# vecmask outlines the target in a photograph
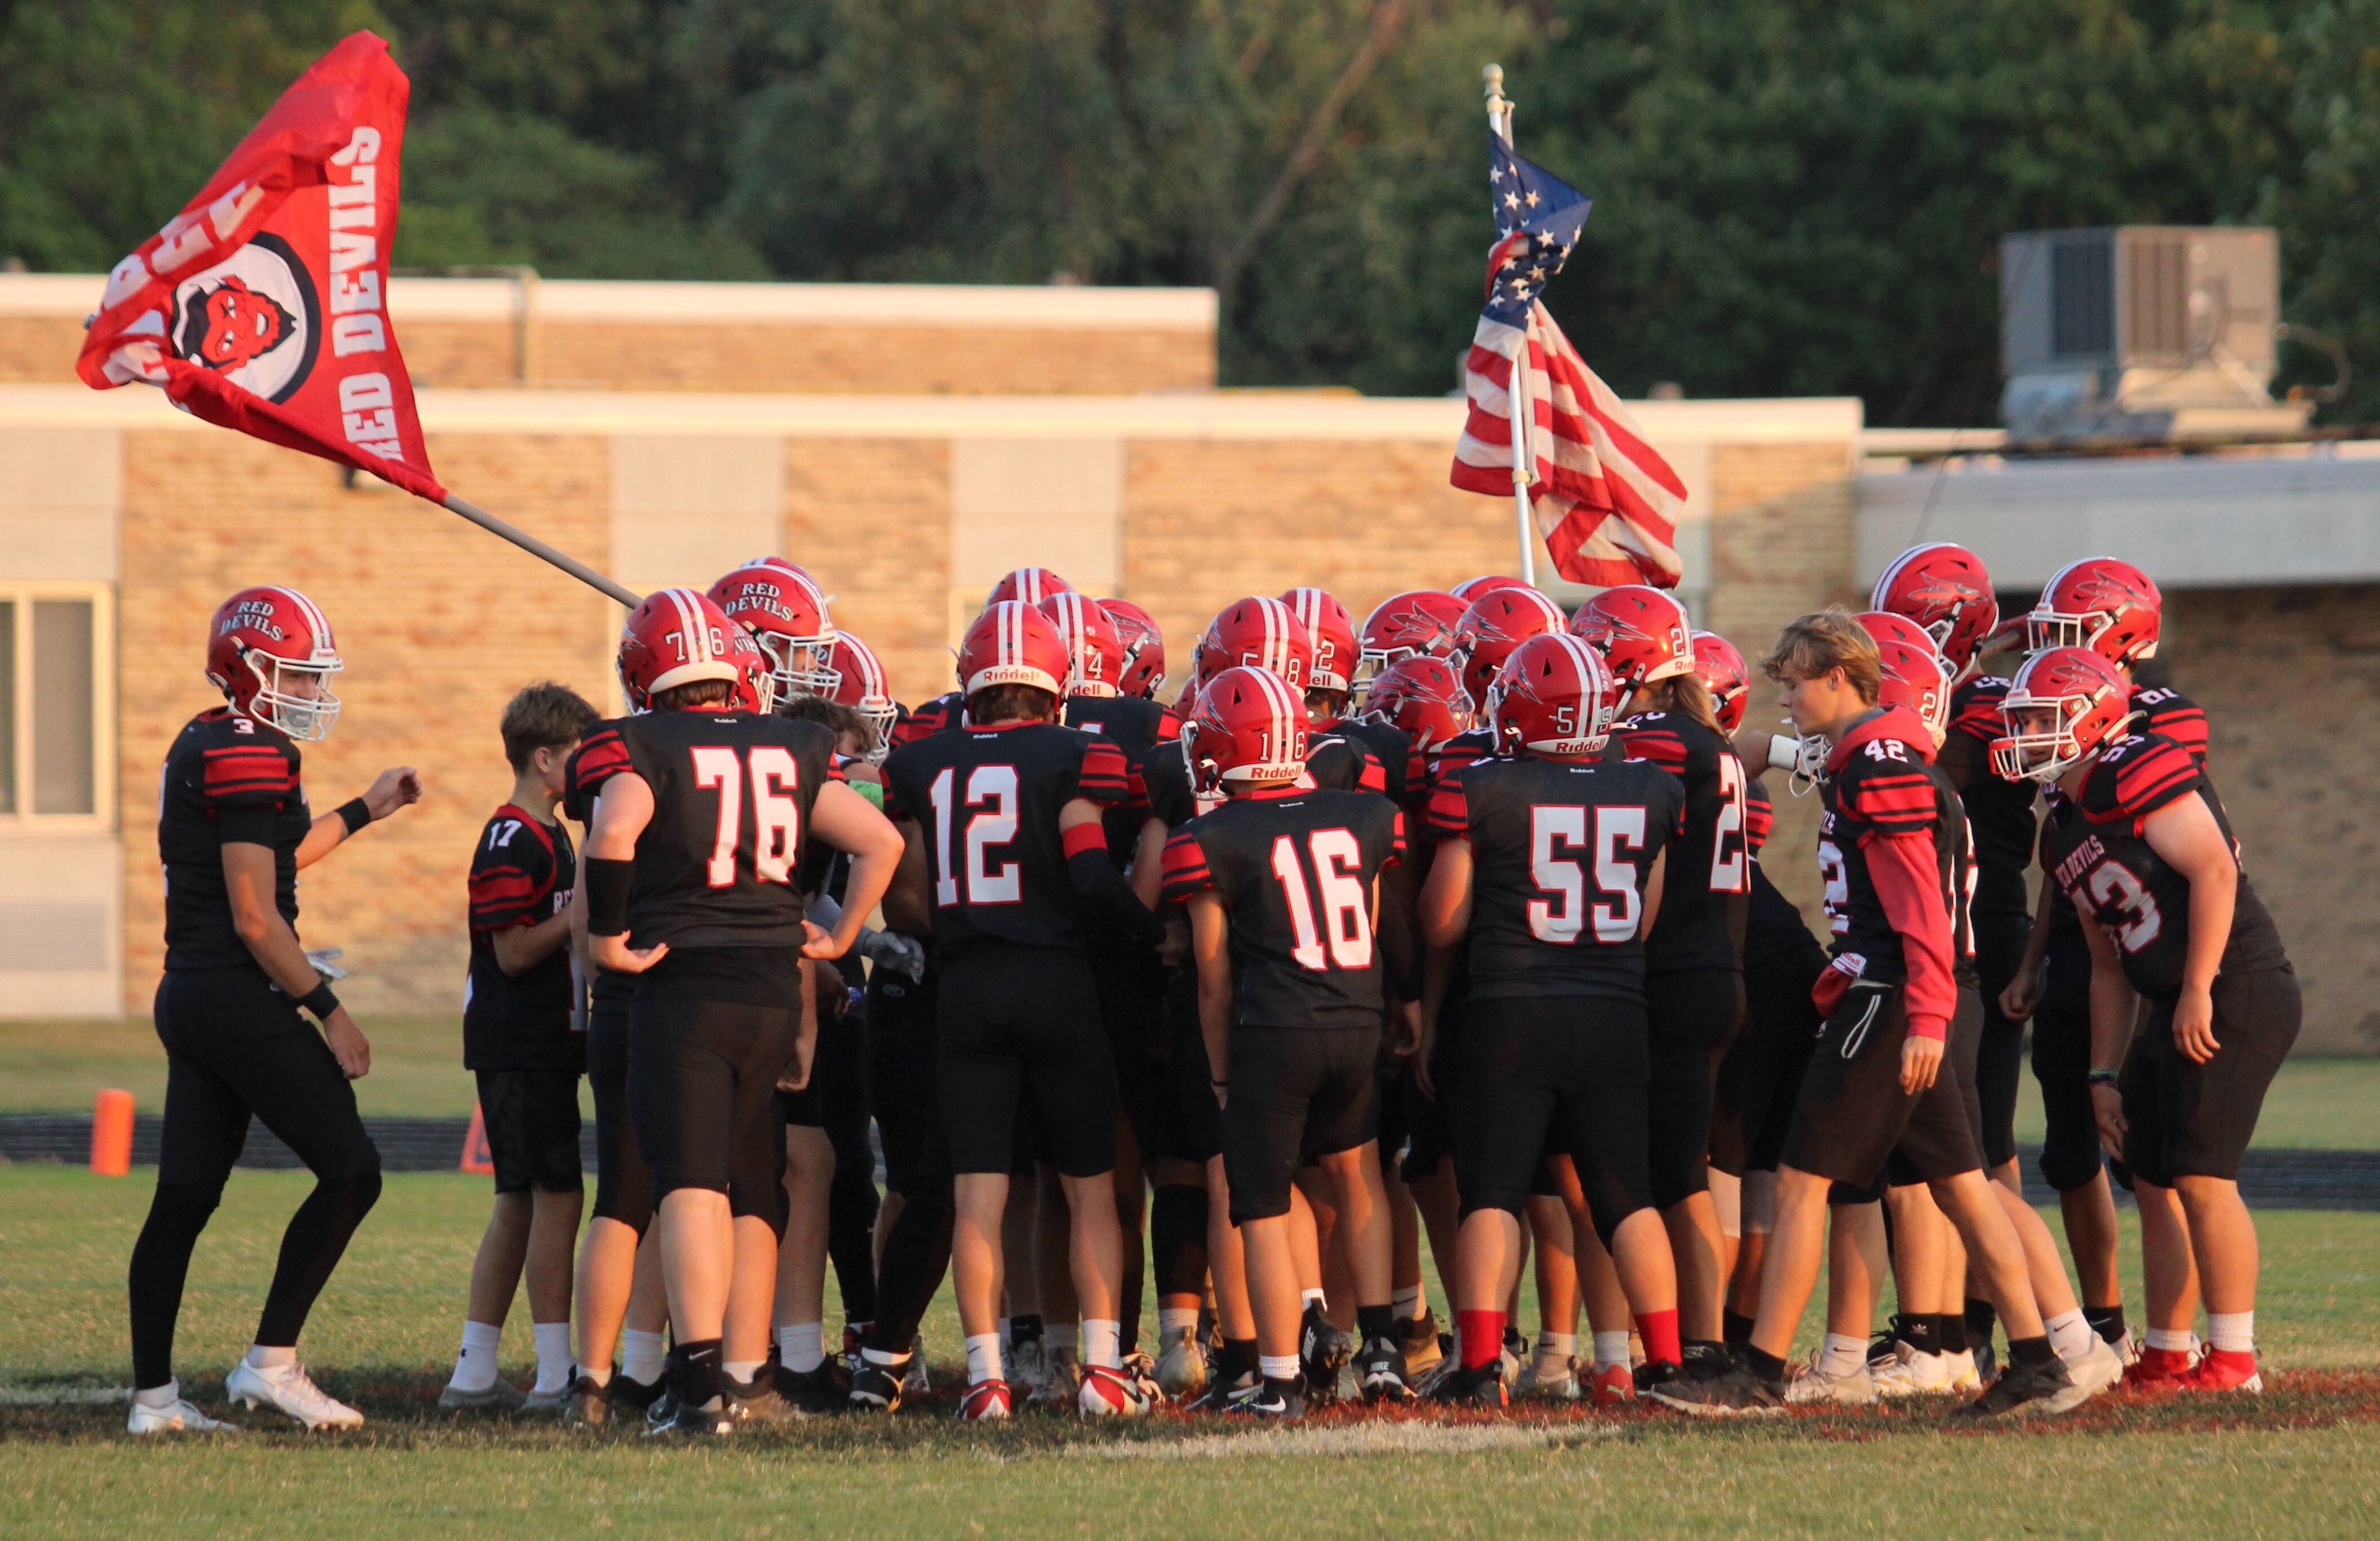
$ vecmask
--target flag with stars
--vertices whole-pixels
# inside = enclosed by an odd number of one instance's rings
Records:
[[[1536,524],[1558,571],[1570,582],[1597,586],[1641,583],[1671,588],[1682,575],[1673,528],[1687,492],[1677,474],[1644,437],[1616,394],[1584,362],[1541,302],[1542,292],[1577,245],[1591,205],[1589,197],[1514,153],[1500,135],[1490,131],[1491,187],[1499,235],[1488,263],[1485,305],[1464,365],[1469,410],[1451,471],[1454,487],[1491,495],[1511,496],[1514,484],[1512,374],[1515,359],[1527,360],[1520,397],[1531,460],[1529,497]]]

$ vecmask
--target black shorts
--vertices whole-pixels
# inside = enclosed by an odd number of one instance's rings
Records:
[[[2201,1176],[2234,1180],[2257,1122],[2266,1090],[2299,1034],[2302,997],[2293,968],[2284,965],[2237,976],[2219,974],[2212,989],[2214,1035],[2221,1047],[2204,1065],[2193,1062],[2176,1047],[2171,1030],[2175,1001],[2152,1000],[2146,1022],[2128,1058],[2119,1082],[2126,1124],[2125,1160],[2141,1179],[2168,1188],[2181,1177]]]
[[[2102,1171],[2103,1150],[2088,1081],[2092,1054],[2089,984],[2093,966],[2086,939],[2077,930],[2052,934],[2042,991],[2032,1022],[2032,1065],[2043,1102],[2045,1135],[2036,1170],[2044,1182],[2061,1194],[2089,1185]]]
[[[872,972],[868,988],[865,1061],[867,1098],[876,1121],[889,1191],[914,1195],[923,1182],[947,1183],[948,1160],[938,1113],[936,1010],[938,972],[929,967],[920,982],[880,966]]]
[[[1649,1052],[1648,1103],[1649,1168],[1653,1202],[1665,1208],[1706,1190],[1714,1086],[1718,1058],[1736,1036],[1744,1012],[1745,997],[1742,976],[1729,969],[1696,969],[1647,976],[1645,987]]]
[[[1985,1147],[1984,1117],[1976,1084],[1976,1070],[1984,1034],[1982,1003],[1973,989],[1961,985],[1958,1011],[1950,1024],[1944,1059],[1945,1074],[1954,1070],[1960,1078],[1961,1100],[1970,1134],[1979,1156]],[[1912,1185],[1925,1182],[1910,1154],[1897,1148],[1886,1164],[1887,1186]]]
[[[1382,1031],[1377,1025],[1322,1027],[1234,1026],[1232,1030],[1229,1102],[1221,1108],[1225,1171],[1230,1192],[1230,1217],[1233,1224],[1288,1214],[1294,1172],[1318,1158],[1355,1148],[1376,1138],[1378,1098],[1375,1067]]]
[[[671,991],[639,988],[630,1012],[628,1095],[639,1146],[651,1165],[656,1202],[681,1187],[725,1193],[735,1216],[765,1219],[782,1233],[785,1219],[783,1130],[775,1085],[791,1059],[801,1019],[798,1007],[674,997]]]
[[[984,943],[945,962],[938,989],[938,1101],[954,1174],[1012,1172],[1016,1169],[1021,1135],[1038,1134],[1062,1175],[1079,1178],[1109,1172],[1114,1166],[1116,1098],[1114,1075],[1089,966],[1079,953]]]
[[[1144,1159],[1156,1149],[1160,1136],[1169,1133],[1161,1104],[1172,1093],[1170,1054],[1160,1058],[1156,1051],[1162,1038],[1170,1050],[1170,1037],[1164,1019],[1163,977],[1153,954],[1110,939],[1095,944],[1088,959],[1116,1080],[1120,1107]]]
[[[1651,1204],[1647,1129],[1650,1058],[1644,1007],[1637,1002],[1602,998],[1473,1001],[1460,1052],[1462,1069],[1451,1112],[1462,1212],[1498,1207],[1518,1215],[1527,1195],[1560,1193],[1544,1170],[1548,1153],[1571,1159],[1599,1235],[1607,1244],[1621,1219]]]
[[[532,1190],[577,1193],[583,1189],[579,1147],[578,1072],[559,1070],[482,1070],[475,1073],[483,1128],[494,1171],[494,1191],[501,1195]]]
[[[866,1083],[866,1005],[864,997],[836,1015],[823,1017],[820,1024],[809,1085],[819,1098],[819,1122],[829,1134],[836,1148],[839,1171],[853,1161],[863,1160],[871,1183],[876,1161],[868,1143],[869,1110]]]
[[[1900,1085],[1901,1052],[1907,1025],[1901,987],[1861,982],[1845,992],[1815,1044],[1781,1157],[1781,1164],[1861,1190],[1876,1189],[1894,1151],[1903,1151],[1916,1181],[1937,1181],[1981,1169],[1955,1056],[1946,1051],[1936,1081],[1926,1091],[1912,1096]]]
[[[1151,1127],[1143,1141],[1144,1155],[1204,1164],[1223,1152],[1221,1115],[1209,1084],[1209,1065],[1197,1016],[1195,975],[1183,968],[1167,980],[1158,1006],[1164,1051],[1161,1057],[1152,1056]]]
[[[2021,965],[2032,924],[2022,910],[2011,913],[1977,914],[1973,920],[1982,1016],[1975,1082],[1982,1122],[1981,1153],[1986,1168],[1997,1169],[2016,1159],[2014,1119],[2023,1061],[2024,1024],[2010,1022],[2000,1011],[1999,997]]]
[[[655,1200],[650,1169],[638,1142],[627,1098],[628,1020],[636,986],[633,977],[601,974],[590,988],[586,1074],[594,1108],[597,1185],[592,1215],[627,1224],[641,1234],[650,1223]]]
[[[1400,1164],[1400,1176],[1409,1185],[1436,1179],[1444,1163],[1453,1159],[1454,1136],[1451,1111],[1461,1076],[1461,1058],[1457,1051],[1470,1005],[1466,978],[1457,981],[1441,1005],[1437,1033],[1431,1043],[1428,1069],[1435,1097],[1424,1098],[1416,1086],[1405,1110],[1405,1153]]]

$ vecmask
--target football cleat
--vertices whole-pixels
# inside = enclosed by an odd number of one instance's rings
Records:
[[[1354,1357],[1352,1367],[1355,1382],[1355,1393],[1368,1402],[1408,1401],[1415,1399],[1402,1350],[1397,1340],[1383,1336],[1369,1340]]]
[[[1983,1382],[1973,1350],[1962,1350],[1955,1353],[1946,1353],[1943,1357],[1949,1369],[1950,1390],[1966,1392],[1980,1391]]]
[[[1573,1357],[1556,1364],[1533,1356],[1513,1382],[1512,1394],[1515,1400],[1573,1401],[1580,1400],[1582,1393],[1577,1370],[1578,1361]]]
[[[1152,1407],[1163,1406],[1170,1401],[1156,1377],[1154,1361],[1145,1353],[1136,1351],[1122,1357],[1122,1373],[1135,1385]]]
[[[1492,1361],[1471,1369],[1454,1368],[1439,1377],[1431,1393],[1433,1401],[1440,1405],[1504,1409],[1510,1406],[1510,1397],[1500,1361]]]
[[[579,1377],[577,1366],[573,1365],[571,1378],[560,1388],[551,1391],[541,1391],[532,1388],[524,1393],[522,1406],[524,1411],[535,1413],[558,1413],[565,1409],[571,1398],[574,1387]]]
[[[2122,1379],[2124,1367],[2121,1357],[2115,1348],[2094,1332],[2084,1353],[2066,1362],[2070,1377],[2087,1398],[2112,1389]]]
[[[1085,1366],[1076,1396],[1076,1409],[1086,1417],[1143,1416],[1152,1409],[1148,1385],[1123,1370],[1101,1365]]]
[[[680,1404],[675,1397],[668,1399],[674,1406],[672,1416],[657,1423],[649,1415],[644,1437],[650,1438],[674,1438],[723,1437],[733,1433],[737,1426],[727,1396],[719,1394],[698,1406]]]
[[[1996,1351],[1988,1338],[1981,1341],[1973,1343],[1971,1350],[1978,1383],[1987,1383],[1999,1373]]]
[[[739,1382],[730,1377],[724,1377],[724,1404],[727,1416],[738,1426],[749,1426],[801,1422],[809,1415],[784,1397],[776,1387],[772,1364],[750,1383]]]
[[[610,1422],[613,1385],[624,1378],[615,1374],[611,1381],[599,1385],[583,1372],[575,1377],[565,1395],[562,1410],[564,1423],[570,1426],[601,1426]]]
[[[1439,1365],[1444,1356],[1433,1312],[1413,1318],[1406,1324],[1403,1349],[1408,1382],[1417,1386]]]
[[[238,1431],[238,1426],[211,1417],[176,1393],[174,1401],[163,1407],[152,1406],[134,1399],[131,1403],[127,1426],[128,1434],[140,1436],[173,1433],[212,1433]]]
[[[2147,1347],[2142,1350],[2138,1358],[2125,1372],[2124,1384],[2138,1389],[2175,1389],[2186,1388],[2194,1373],[2197,1360],[2187,1351]]]
[[[1952,1418],[1975,1420],[2061,1414],[2080,1405],[2090,1395],[2074,1383],[2064,1362],[2054,1359],[2046,1365],[2010,1364],[1979,1396],[1950,1410]]]
[[[904,1393],[910,1396],[922,1396],[931,1394],[931,1386],[927,1353],[921,1333],[913,1338],[907,1369],[904,1378]]]
[[[1071,1348],[1047,1350],[1045,1356],[1046,1370],[1042,1383],[1026,1399],[1028,1409],[1043,1411],[1062,1411],[1075,1404],[1083,1375],[1078,1351]]]
[[[644,1419],[647,1431],[651,1432],[673,1421],[678,1413],[678,1397],[664,1382],[644,1410]]]
[[[1866,1406],[1879,1401],[1879,1392],[1867,1365],[1864,1362],[1840,1374],[1830,1374],[1822,1369],[1823,1353],[1815,1355],[1809,1363],[1795,1366],[1786,1389],[1785,1400],[1789,1405]]]
[[[1306,1405],[1304,1396],[1294,1389],[1284,1391],[1259,1379],[1253,1385],[1234,1393],[1221,1408],[1227,1415],[1277,1421],[1293,1421],[1305,1416]]]
[[[1723,1342],[1697,1341],[1684,1343],[1682,1348],[1681,1370],[1686,1378],[1702,1379],[1716,1378],[1728,1373],[1736,1365],[1732,1353]]]
[[[804,1415],[821,1414],[844,1410],[847,1403],[848,1388],[839,1372],[840,1367],[832,1359],[827,1359],[808,1372],[796,1372],[779,1365],[773,1366],[774,1387],[777,1394]]]
[[[1507,1325],[1503,1336],[1500,1364],[1504,1382],[1508,1388],[1517,1383],[1524,1365],[1530,1362],[1531,1354],[1530,1340],[1515,1328]]]
[[[1048,1357],[1044,1338],[1038,1332],[1030,1336],[1014,1339],[1004,1353],[1011,1386],[1029,1398],[1038,1393],[1047,1385],[1050,1377]]]
[[[1162,1332],[1160,1353],[1156,1362],[1155,1377],[1161,1390],[1172,1399],[1194,1398],[1204,1389],[1211,1375],[1205,1350],[1192,1329],[1175,1328]]]
[[[2190,1375],[2180,1382],[2181,1389],[2192,1392],[2211,1393],[2235,1392],[2261,1395],[2265,1388],[2255,1353],[2208,1349]]]
[[[1227,1412],[1233,1399],[1261,1386],[1261,1379],[1255,1371],[1248,1371],[1228,1380],[1218,1377],[1210,1379],[1206,1390],[1184,1406],[1184,1411],[1193,1413],[1215,1413]]]
[[[226,1377],[225,1393],[230,1403],[252,1409],[268,1408],[280,1412],[310,1430],[358,1427],[366,1421],[362,1413],[332,1398],[316,1387],[302,1365],[294,1363],[268,1367],[254,1366],[242,1358]]]
[[[1587,1394],[1592,1405],[1598,1408],[1611,1408],[1633,1401],[1638,1394],[1635,1375],[1629,1365],[1614,1365],[1591,1373],[1587,1388]]]
[[[1781,1415],[1786,1410],[1786,1388],[1782,1382],[1768,1382],[1739,1365],[1718,1376],[1706,1377],[1678,1377],[1649,1386],[1645,1393],[1648,1398],[1670,1409],[1694,1416],[1718,1418]]]
[[[527,1393],[500,1377],[485,1389],[466,1389],[450,1383],[442,1388],[436,1404],[439,1410],[449,1412],[474,1411],[508,1412],[523,1408]]]
[[[1006,1419],[1011,1415],[1013,1397],[1009,1382],[997,1377],[969,1383],[957,1408],[956,1415],[960,1421],[970,1422]]]
[[[1879,1396],[1888,1400],[1950,1392],[1955,1385],[1953,1368],[1947,1355],[1915,1350],[1905,1342],[1895,1342],[1891,1358],[1879,1365],[1873,1358],[1869,1363],[1872,1378]]]
[[[889,1413],[897,1411],[903,1399],[907,1367],[905,1361],[888,1365],[863,1356],[859,1368],[854,1373],[847,1397],[848,1403],[854,1410]]]
[[[1301,1368],[1309,1399],[1319,1403],[1337,1400],[1339,1372],[1352,1361],[1354,1346],[1352,1338],[1328,1320],[1318,1304],[1308,1303],[1301,1328],[1300,1345]]]
[[[604,1388],[613,1406],[640,1414],[644,1413],[663,1394],[664,1383],[661,1378],[650,1383],[639,1382],[621,1373],[615,1373]]]

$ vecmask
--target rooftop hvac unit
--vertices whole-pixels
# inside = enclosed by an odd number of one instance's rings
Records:
[[[2311,404],[2276,404],[2270,394],[2279,320],[2277,244],[2274,230],[2261,227],[2123,226],[2016,234],[2002,237],[2000,256],[2004,420],[2016,440],[2119,439],[2148,441],[2291,434],[2305,428]]]

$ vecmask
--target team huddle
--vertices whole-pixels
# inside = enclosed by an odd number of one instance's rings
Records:
[[[918,1326],[947,1276],[965,1338],[959,1418],[1190,1411],[1278,1421],[1329,1403],[1633,1402],[1717,1417],[1937,1394],[1960,1419],[2065,1413],[2116,1387],[2255,1392],[2256,1239],[2234,1181],[2266,1088],[2299,1029],[2298,985],[2206,772],[2204,714],[2133,675],[2156,652],[2161,596],[2125,562],[2077,562],[2006,625],[1981,561],[1940,542],[1900,556],[1862,612],[1802,616],[1753,664],[1658,588],[1606,588],[1572,613],[1512,577],[1394,595],[1361,623],[1319,588],[1236,601],[1198,637],[1168,706],[1166,642],[1148,612],[1027,567],[1001,579],[957,649],[957,690],[908,708],[808,572],[778,557],[643,600],[620,638],[621,718],[551,683],[523,689],[501,723],[515,791],[483,828],[469,869],[466,1064],[475,1073],[497,1189],[443,1409],[529,1407],[682,1438],[840,1412],[889,1413],[931,1390]],[[171,1357],[186,1266],[255,1116],[298,1150],[319,1183],[290,1224],[255,1339],[225,1393],[314,1427],[361,1424],[298,1363],[297,1334],[381,1183],[351,1087],[370,1050],[297,934],[296,871],[421,795],[409,769],[314,819],[297,749],[336,720],[330,625],[293,589],[253,588],[216,613],[207,671],[227,700],[184,729],[164,773],[168,950],[156,1021],[171,1066],[157,1194],[131,1262],[135,1434],[225,1426],[183,1397]],[[1769,881],[1770,772],[1819,797],[1825,937]],[[2027,1022],[2071,1268],[2018,1182],[2014,1121]],[[2139,1203],[2146,1300],[2136,1337],[2120,1297],[2111,1174]],[[525,1275],[540,1368],[527,1390],[498,1376],[502,1326]],[[592,1091],[597,1192],[581,1237],[580,1076]],[[1785,732],[1746,725],[1756,674],[1774,684]],[[1824,1344],[1789,1361],[1823,1268]],[[831,1265],[846,1318],[830,1344],[823,1309]],[[1900,1309],[1873,1332],[1888,1269]],[[1979,660],[2021,648],[2011,678]]]

